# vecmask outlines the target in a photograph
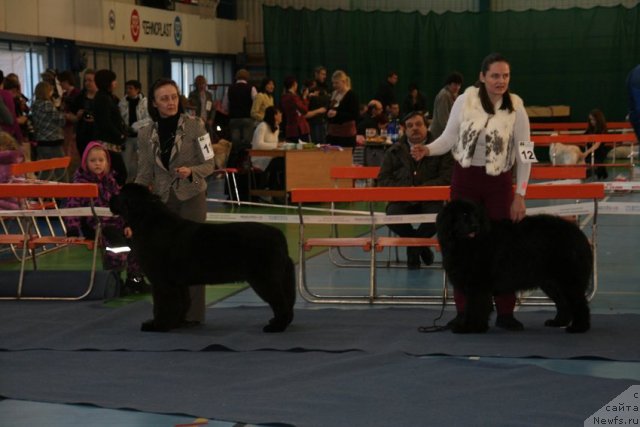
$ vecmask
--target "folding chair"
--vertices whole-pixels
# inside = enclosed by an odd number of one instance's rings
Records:
[[[22,252],[16,296],[2,297],[0,299],[35,299],[39,300],[48,299],[79,300],[90,294],[95,282],[98,248],[101,235],[101,227],[99,217],[97,217],[93,203],[93,199],[98,197],[98,188],[96,184],[29,184],[11,183],[9,184],[0,184],[0,197],[33,198],[52,198],[85,197],[90,199],[91,212],[97,218],[97,224],[95,240],[91,240],[79,238],[69,238],[62,236],[41,236],[31,233],[32,224],[25,226],[22,234],[5,235],[0,238],[0,244],[12,244],[20,248]],[[36,258],[36,249],[44,245],[81,245],[92,251],[92,263],[89,282],[85,291],[80,295],[72,297],[50,297],[32,296],[26,297],[22,295],[24,284],[27,259],[27,251],[31,251],[34,271],[37,267]]]
[[[226,187],[231,201],[233,201],[235,196],[235,200],[238,207],[241,203],[238,188],[236,176],[238,169],[227,167],[227,163],[232,147],[232,143],[226,140],[222,139],[215,144],[213,146],[215,156],[214,159],[216,167],[212,175],[215,176],[220,176],[224,177]]]

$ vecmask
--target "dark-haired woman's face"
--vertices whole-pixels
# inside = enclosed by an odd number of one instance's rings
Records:
[[[493,62],[485,73],[480,72],[480,81],[484,83],[488,94],[494,103],[500,98],[501,98],[508,89],[510,80],[510,67],[508,63],[504,62]]]
[[[179,104],[180,100],[178,92],[175,86],[168,84],[159,87],[154,90],[153,97],[153,106],[157,108],[160,116],[164,118],[173,116],[178,113]]]
[[[282,113],[278,110],[276,110],[274,117],[274,121],[277,127],[278,126],[279,126],[282,121]]]
[[[270,81],[265,85],[265,89],[267,93],[273,93],[275,88],[275,83],[272,81]]]

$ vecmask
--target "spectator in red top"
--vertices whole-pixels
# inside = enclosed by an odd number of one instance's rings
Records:
[[[298,142],[298,140],[309,141],[310,128],[306,118],[326,113],[326,108],[322,107],[309,111],[307,102],[303,100],[297,93],[298,87],[298,82],[294,76],[287,76],[284,81],[285,92],[281,99],[281,107],[285,120],[285,140],[292,142]]]

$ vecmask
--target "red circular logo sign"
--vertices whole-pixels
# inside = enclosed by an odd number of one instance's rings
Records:
[[[131,35],[134,42],[137,42],[140,34],[140,17],[138,11],[134,8],[131,14],[130,23],[130,25]]]

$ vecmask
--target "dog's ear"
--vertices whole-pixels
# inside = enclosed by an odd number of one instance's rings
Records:
[[[121,207],[121,203],[122,203],[120,195],[113,195],[109,201],[109,207],[111,212],[115,215],[121,215],[122,208]]]

